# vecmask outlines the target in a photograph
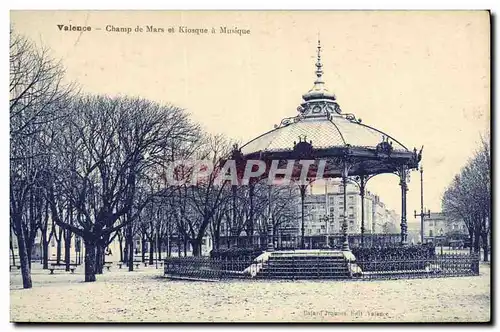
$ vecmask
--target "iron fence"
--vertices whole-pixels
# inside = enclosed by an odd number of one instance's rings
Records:
[[[252,267],[254,268],[257,264],[253,262],[252,257],[247,257],[228,259],[216,259],[208,257],[170,257],[165,259],[164,271],[167,276],[195,278],[200,279],[212,279],[243,278],[250,278]]]
[[[463,276],[470,276],[479,275],[479,256],[476,254],[442,254],[431,258],[419,259],[411,259],[399,260],[395,259],[387,260],[372,260],[368,261],[358,260],[349,263],[352,277],[363,279],[397,279],[420,278]]]
[[[343,262],[348,269],[348,274],[336,274],[336,279],[357,279],[361,280],[384,279],[400,279],[467,276],[479,275],[479,256],[475,254],[443,254],[428,258],[410,259],[359,260]],[[166,276],[175,277],[215,280],[240,278],[244,279],[257,277],[261,279],[274,278],[280,278],[280,270],[285,269],[292,274],[301,273],[307,278],[309,272],[314,273],[315,269],[310,266],[311,262],[301,257],[289,257],[280,268],[273,272],[275,259],[266,263],[256,262],[250,257],[227,258],[217,259],[206,257],[170,257],[165,259],[164,271]],[[316,270],[324,272],[330,277],[335,266],[323,265],[318,259]],[[289,266],[294,267],[291,271]],[[271,268],[265,271],[266,267]]]

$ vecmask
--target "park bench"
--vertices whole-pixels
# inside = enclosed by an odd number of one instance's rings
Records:
[[[110,272],[110,269],[113,263],[111,262],[105,262],[104,265],[105,268],[106,266],[108,272],[109,270]]]
[[[58,263],[60,264],[54,263],[52,263],[50,269],[49,267],[50,273],[50,274],[54,274],[54,270],[61,270],[66,269],[66,264]],[[74,274],[75,270],[78,265],[79,264],[71,263],[69,264],[69,268],[72,274]]]
[[[120,270],[124,264],[126,267],[128,263],[120,262],[117,263],[117,264],[119,267]],[[137,269],[138,269],[141,262],[134,261],[134,263],[133,263]]]
[[[148,259],[147,263],[152,266],[156,265],[157,262],[159,266],[163,267],[163,259],[158,259],[154,258],[153,261],[153,263],[151,264],[149,264],[149,260]]]

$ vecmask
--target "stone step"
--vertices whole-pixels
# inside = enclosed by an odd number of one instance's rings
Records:
[[[344,256],[342,255],[339,256],[335,255],[272,255],[268,258],[273,259],[296,259],[300,260],[305,259],[320,259],[318,260],[327,259],[340,259],[344,260]]]
[[[291,257],[286,256],[282,257],[269,257],[269,259],[267,260],[282,261],[292,260],[297,261],[346,261],[343,257],[320,257],[322,258],[316,257]]]
[[[335,250],[320,250],[316,249],[314,250],[285,250],[275,251],[270,254],[273,256],[277,256],[290,255],[297,256],[301,255],[328,256],[326,255],[335,256],[342,256],[345,254],[341,251]]]
[[[261,279],[348,279],[349,275],[348,274],[336,275],[315,275],[311,274],[307,275],[283,274],[276,274],[268,275],[260,274],[256,276],[256,278]]]
[[[343,271],[348,270],[348,266],[336,267],[326,267],[318,266],[314,267],[294,266],[295,267],[289,266],[270,266],[264,265],[261,270],[276,271],[294,271],[298,270],[309,271]]]
[[[292,259],[286,260],[277,260],[271,259],[266,262],[269,264],[284,264],[293,265],[291,264],[300,265],[311,265],[315,264],[328,265],[338,265],[343,264],[343,265],[347,264],[347,262],[343,260],[309,260],[297,261]]]
[[[269,268],[265,267],[260,271],[264,272],[275,273],[282,273],[280,272],[289,273],[309,273],[307,272],[314,273],[344,273],[349,270],[348,268],[334,269],[323,268],[321,269],[314,269],[294,268]]]

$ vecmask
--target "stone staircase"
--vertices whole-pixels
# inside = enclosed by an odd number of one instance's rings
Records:
[[[350,278],[350,273],[348,263],[342,251],[326,250],[319,251],[317,250],[299,250],[295,251],[283,251],[271,252],[267,260],[262,266],[255,276],[255,278],[262,279],[345,279]]]

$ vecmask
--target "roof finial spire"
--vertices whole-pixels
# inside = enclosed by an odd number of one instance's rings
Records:
[[[325,86],[325,83],[322,76],[324,72],[322,68],[323,66],[321,60],[321,50],[322,52],[321,44],[319,36],[319,31],[318,33],[317,56],[316,64],[315,62],[316,69],[315,73],[317,77],[315,79],[313,88],[307,93],[302,96],[305,101],[320,100],[318,99],[324,100],[328,100],[335,101],[335,95],[327,90]]]
[[[318,35],[318,41],[317,52],[316,73],[317,79],[315,83],[319,83],[323,82],[322,79],[323,72],[322,68],[321,57],[321,45],[319,37],[319,32]]]

